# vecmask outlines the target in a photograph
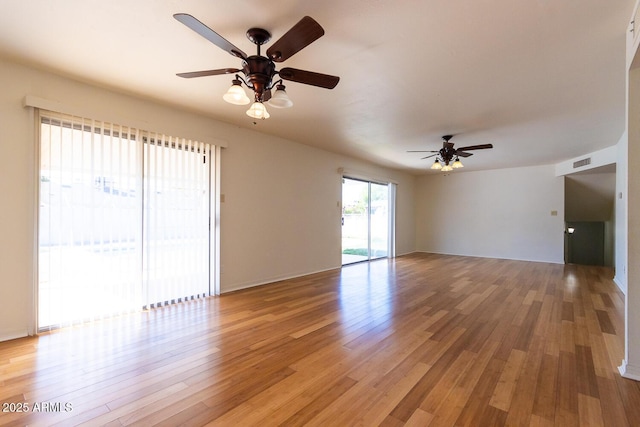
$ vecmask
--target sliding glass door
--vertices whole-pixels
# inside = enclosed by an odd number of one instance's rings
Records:
[[[209,238],[211,153],[207,145],[187,140],[158,135],[112,124],[42,111],[40,119],[40,159],[38,257],[38,329],[43,330],[111,316],[209,294]]]
[[[391,245],[390,232],[393,226],[389,212],[393,205],[390,201],[389,185],[356,179],[344,177],[342,189],[342,265],[374,259],[388,257]]]

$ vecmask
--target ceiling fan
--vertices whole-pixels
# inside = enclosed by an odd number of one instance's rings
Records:
[[[462,147],[455,149],[454,147],[454,143],[449,142],[453,135],[442,135],[443,143],[443,147],[439,150],[411,150],[406,152],[435,153],[422,158],[425,159],[436,156],[434,163],[430,169],[441,170],[445,172],[453,170],[455,168],[460,168],[464,167],[458,157],[469,157],[474,154],[466,152],[481,149],[488,149],[493,148],[493,144],[485,144]],[[451,161],[455,159],[455,161],[450,165]]]
[[[334,88],[339,82],[340,77],[287,67],[277,71],[275,64],[286,60],[325,34],[324,30],[312,17],[305,16],[278,40],[267,49],[266,56],[261,55],[261,46],[271,40],[271,35],[267,30],[260,28],[250,28],[246,33],[248,39],[257,46],[257,54],[249,56],[217,33],[189,14],[177,13],[174,18],[231,55],[241,59],[241,68],[226,68],[192,72],[178,73],[178,77],[189,78],[227,74],[235,74],[231,88],[223,97],[225,101],[238,105],[247,105],[250,101],[242,87],[242,83],[254,92],[254,103],[246,113],[251,117],[265,120],[269,115],[263,103],[269,101],[269,105],[278,108],[287,108],[293,105],[285,91],[284,80],[330,89]],[[271,90],[275,87],[276,91],[272,96]]]

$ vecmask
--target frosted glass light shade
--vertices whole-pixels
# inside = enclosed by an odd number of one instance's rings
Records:
[[[442,165],[437,161],[439,160],[435,160],[430,169],[434,170],[438,170],[442,169]]]
[[[452,163],[452,168],[456,169],[459,168],[463,168],[464,166],[461,161],[457,158],[453,164]]]
[[[287,94],[283,85],[277,85],[277,89],[271,98],[268,102],[269,105],[276,108],[287,108],[292,107],[293,103]]]
[[[442,167],[441,171],[444,172],[452,171],[453,170],[452,166],[448,165],[444,165],[446,166]]]
[[[223,95],[223,99],[227,102],[236,105],[247,105],[250,101],[243,88],[238,84],[233,84],[225,94]]]
[[[253,118],[260,119],[266,119],[270,117],[270,115],[267,111],[265,106],[262,103],[258,102],[254,102],[251,106],[247,111],[246,114],[251,117]]]

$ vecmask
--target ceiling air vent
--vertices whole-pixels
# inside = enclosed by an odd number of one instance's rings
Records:
[[[591,164],[591,158],[585,158],[587,159],[580,160],[573,163],[573,169],[585,166]]]

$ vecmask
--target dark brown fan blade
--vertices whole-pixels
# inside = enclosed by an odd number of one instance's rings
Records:
[[[478,145],[463,147],[458,148],[457,151],[466,151],[482,149],[488,149],[493,148],[493,145],[491,144],[480,144],[482,145]]]
[[[452,149],[454,145],[455,144],[450,142],[444,141],[443,142],[443,149],[447,150],[448,149]]]
[[[455,154],[458,156],[463,157],[468,157],[473,155],[473,153],[462,152],[462,151],[457,150]]]
[[[246,59],[247,55],[241,50],[191,15],[182,13],[178,13],[173,15],[175,19],[182,23],[191,29],[217,46],[234,56]]]
[[[239,72],[241,70],[234,68],[227,68],[223,69],[210,70],[191,72],[179,73],[175,74],[180,77],[186,78],[190,78],[207,76],[227,74],[231,74]]]
[[[305,16],[277,41],[267,49],[267,56],[275,62],[282,62],[289,58],[319,38],[324,35],[324,30],[312,17]]]
[[[437,153],[430,155],[422,158],[420,159],[425,159],[433,157],[437,155]]]
[[[284,68],[278,72],[282,79],[329,89],[333,89],[338,83],[340,78],[339,77],[302,70],[291,68]]]

